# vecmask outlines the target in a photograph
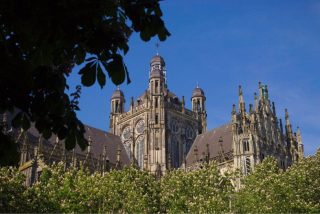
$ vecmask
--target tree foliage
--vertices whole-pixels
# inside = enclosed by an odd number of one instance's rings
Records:
[[[0,113],[17,109],[21,110],[12,121],[13,127],[21,127],[26,130],[33,122],[43,137],[48,138],[54,133],[58,135],[60,139],[66,139],[66,148],[71,149],[78,143],[83,149],[88,142],[84,139],[84,125],[77,119],[75,111],[79,108],[70,99],[66,91],[68,87],[66,80],[75,64],[85,64],[79,73],[83,86],[90,86],[97,82],[102,88],[106,83],[106,74],[117,85],[125,81],[130,82],[129,74],[123,60],[123,56],[129,49],[128,40],[132,32],[138,32],[144,42],[157,35],[162,42],[170,35],[161,18],[162,14],[159,4],[159,0],[98,0],[94,1],[80,0],[66,0],[46,1],[34,0],[30,1],[4,0],[0,2],[0,67],[1,71],[0,86]]]
[[[215,164],[205,165],[200,169],[192,171],[176,170],[171,171],[159,180],[147,172],[133,167],[127,167],[121,170],[116,170],[103,174],[99,173],[91,174],[82,168],[78,169],[71,168],[65,171],[62,162],[44,169],[38,182],[28,188],[24,187],[24,176],[15,169],[11,168],[0,168],[0,212],[63,213],[104,213],[108,212],[127,213],[222,213],[230,212],[237,213],[320,213],[320,151],[316,155],[302,159],[299,163],[295,164],[286,171],[279,170],[277,161],[272,158],[266,158],[256,169],[252,174],[244,178],[241,189],[236,192],[231,184],[234,180],[234,176],[230,174],[221,175]]]
[[[305,158],[291,167],[286,171],[279,170],[277,161],[272,158],[268,158],[263,161],[262,164],[258,165],[255,172],[244,179],[244,187],[237,193],[236,204],[237,212],[242,213],[311,213],[309,212],[320,213],[320,152],[318,151],[316,155]]]
[[[162,212],[175,213],[224,213],[229,211],[229,197],[233,190],[233,189],[229,175],[223,176],[221,175],[216,165],[212,164],[209,165],[205,164],[201,169],[188,172],[181,170],[175,170],[164,177],[161,183],[161,200]]]

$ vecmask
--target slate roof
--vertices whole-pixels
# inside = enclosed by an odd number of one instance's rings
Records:
[[[197,151],[198,157],[199,159],[203,158],[207,152],[207,146],[205,145],[209,144],[210,159],[214,159],[216,157],[220,155],[222,149],[225,153],[233,151],[232,150],[232,128],[231,124],[227,124],[222,126],[221,126],[212,130],[197,136],[188,154],[187,153],[186,162],[187,166],[189,166],[193,164],[197,161],[196,159],[195,148],[197,148],[198,152]],[[223,142],[222,142],[220,146],[219,138],[222,137]]]
[[[119,136],[106,132],[102,130],[85,125],[85,138],[88,139],[90,135],[92,141],[91,150],[92,155],[94,159],[99,159],[100,155],[102,156],[105,145],[106,147],[106,153],[110,163],[116,164],[116,159],[117,149],[119,148],[121,149],[120,158],[122,165],[129,165],[130,161],[128,157],[124,147]],[[28,139],[31,144],[35,144],[39,142],[39,133],[35,127],[31,125],[31,127],[28,131]],[[43,139],[43,144],[45,144],[49,147],[53,148],[54,144],[56,140],[56,136],[52,136],[49,140]],[[83,150],[76,144],[75,153],[86,156],[87,150]],[[63,147],[64,147],[64,141],[60,141]]]

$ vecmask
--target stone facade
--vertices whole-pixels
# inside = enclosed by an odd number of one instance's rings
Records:
[[[206,119],[205,96],[203,90],[197,86],[192,93],[192,110],[186,109],[184,97],[180,99],[174,94],[169,91],[166,81],[166,73],[165,62],[161,56],[157,55],[151,59],[149,75],[149,82],[147,90],[139,97],[135,101],[131,97],[130,109],[125,113],[124,106],[125,100],[123,92],[118,88],[113,94],[111,100],[110,127],[110,132],[121,137],[123,143],[131,162],[137,164],[141,169],[145,169],[157,175],[161,175],[171,168],[179,168],[185,164],[185,158],[191,147],[196,136],[206,131]]]
[[[239,169],[245,176],[253,171],[256,165],[260,163],[266,156],[273,156],[278,160],[279,166],[284,170],[300,159],[304,157],[304,151],[299,126],[294,134],[289,118],[289,114],[287,109],[285,109],[285,131],[284,133],[282,122],[277,116],[274,102],[270,103],[267,86],[259,83],[259,97],[254,93],[254,105],[250,104],[248,113],[246,107],[241,86],[239,86],[239,99],[238,112],[235,105],[233,105],[231,116],[231,123],[212,130],[203,134],[198,135],[187,157],[187,168],[197,168],[201,162],[215,160],[222,171]]]

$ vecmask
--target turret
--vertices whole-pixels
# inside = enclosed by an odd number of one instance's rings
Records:
[[[119,87],[117,87],[117,88],[113,93],[111,99],[111,113],[116,114],[120,114],[124,112],[124,105],[125,101],[123,92],[121,91]]]
[[[195,89],[193,90],[191,99],[192,103],[192,111],[193,111],[198,114],[199,117],[198,117],[201,127],[200,125],[199,134],[206,132],[207,127],[206,118],[206,111],[205,104],[206,98],[203,90],[197,85]]]
[[[111,102],[111,109],[109,118],[110,120],[109,124],[110,126],[110,132],[114,134],[115,134],[116,130],[115,131],[116,123],[116,117],[123,113],[124,113],[124,108],[125,100],[123,92],[120,90],[119,85],[116,90],[113,93],[111,97],[110,104]]]
[[[150,63],[149,82],[149,87],[150,93],[156,95],[161,94],[162,91],[163,93],[163,89],[166,88],[166,72],[164,59],[159,55],[158,54],[152,58]]]

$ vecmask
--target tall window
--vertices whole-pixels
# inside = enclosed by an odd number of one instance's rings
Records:
[[[249,142],[248,140],[244,140],[243,143],[243,151],[246,152],[250,151]]]
[[[138,165],[141,169],[143,168],[144,152],[144,136],[140,136],[140,138],[139,136],[137,140],[136,151],[136,157]]]
[[[157,113],[155,116],[155,124],[158,124],[159,122],[159,115]]]
[[[155,108],[158,108],[158,98],[156,96],[155,101]]]
[[[155,93],[158,93],[158,86],[159,84],[157,80],[155,82]]]

